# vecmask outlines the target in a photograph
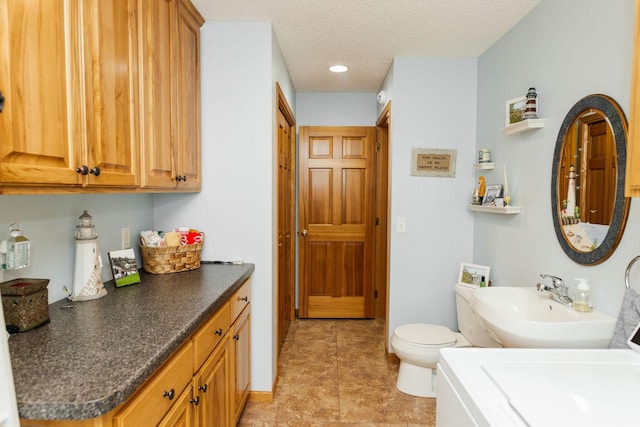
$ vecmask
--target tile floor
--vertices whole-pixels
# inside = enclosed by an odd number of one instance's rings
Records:
[[[400,392],[394,387],[399,364],[387,362],[384,349],[384,322],[377,320],[303,320],[292,322],[280,356],[279,367],[279,383],[272,403],[248,402],[239,422],[238,426],[293,426],[300,427],[323,426],[348,426],[357,427],[380,426],[435,426],[435,399],[413,397]]]

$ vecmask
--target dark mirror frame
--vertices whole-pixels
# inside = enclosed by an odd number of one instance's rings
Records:
[[[559,130],[554,153],[551,184],[551,207],[555,233],[560,244],[565,253],[575,262],[584,265],[597,265],[608,259],[616,249],[622,237],[628,217],[630,202],[630,198],[624,196],[626,167],[627,137],[627,123],[624,113],[618,104],[611,98],[605,95],[596,94],[584,97],[573,106],[567,114]],[[617,181],[612,220],[608,231],[602,243],[594,250],[590,252],[582,252],[575,249],[566,239],[562,227],[559,200],[560,193],[558,175],[565,136],[569,128],[582,114],[591,109],[596,109],[601,111],[608,121],[612,129],[615,142],[617,157]]]

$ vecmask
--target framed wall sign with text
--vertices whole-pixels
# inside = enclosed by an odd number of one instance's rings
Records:
[[[411,160],[411,176],[436,177],[455,177],[455,173],[457,150],[443,149],[435,149],[413,148]]]

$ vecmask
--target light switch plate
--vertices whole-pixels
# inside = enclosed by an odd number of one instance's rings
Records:
[[[121,229],[121,236],[122,240],[121,245],[121,249],[127,249],[131,248],[130,231],[130,227],[126,227]]]
[[[398,233],[402,233],[406,232],[406,218],[402,217],[398,217],[396,221],[396,230]]]

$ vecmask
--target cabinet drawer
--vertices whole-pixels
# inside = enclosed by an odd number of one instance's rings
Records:
[[[150,381],[141,388],[139,393],[132,398],[114,418],[114,427],[132,426],[155,425],[162,419],[176,401],[191,380],[193,368],[193,344],[189,341],[160,368]]]
[[[198,371],[207,358],[222,339],[230,327],[231,321],[229,303],[225,303],[195,334],[193,339],[194,347],[194,374]]]
[[[249,277],[244,283],[233,295],[230,300],[231,308],[231,321],[233,322],[240,314],[245,307],[250,303],[251,295],[251,280]]]

